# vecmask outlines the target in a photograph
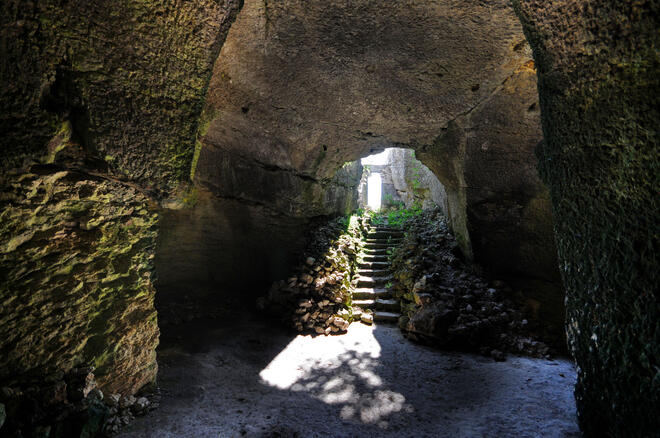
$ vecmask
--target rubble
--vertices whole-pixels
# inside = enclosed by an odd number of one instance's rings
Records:
[[[361,318],[353,314],[351,306],[351,292],[354,286],[351,282],[357,268],[357,257],[361,243],[361,237],[366,225],[363,216],[353,216],[349,218],[340,218],[331,220],[315,229],[301,262],[289,278],[273,283],[267,295],[259,299],[257,304],[260,309],[278,316],[285,324],[294,328],[299,332],[320,335],[339,334],[345,332],[352,321]]]
[[[406,235],[402,244],[394,252],[392,262],[394,277],[395,295],[401,302],[404,315],[401,319],[400,326],[408,338],[448,349],[477,352],[504,361],[505,352],[546,358],[553,350],[540,339],[540,334],[535,325],[529,323],[520,307],[515,301],[516,293],[501,281],[489,281],[480,273],[478,268],[464,261],[441,213],[437,210],[430,210],[408,220],[406,224]]]
[[[34,381],[25,386],[3,386],[0,390],[0,436],[74,436],[109,436],[117,433],[136,416],[143,415],[158,406],[157,400],[160,396],[156,393],[136,397],[132,395],[104,394],[97,386],[94,374],[94,367],[77,367],[66,373],[57,373],[49,376],[42,381]]]

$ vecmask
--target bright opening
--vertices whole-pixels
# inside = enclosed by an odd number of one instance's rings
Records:
[[[383,165],[387,164],[389,155],[389,149],[386,149],[381,152],[376,154],[370,155],[361,159],[361,165]]]
[[[379,210],[381,206],[382,188],[382,181],[380,173],[374,173],[369,175],[367,183],[367,192],[368,206],[375,211]]]

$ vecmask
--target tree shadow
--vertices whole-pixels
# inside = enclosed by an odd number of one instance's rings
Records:
[[[164,345],[159,360],[161,367],[159,381],[163,396],[160,408],[130,425],[121,433],[120,437],[306,437],[403,436],[578,436],[572,397],[572,376],[560,377],[560,373],[570,372],[570,365],[535,359],[513,357],[503,363],[472,355],[442,352],[408,342],[395,327],[352,325],[347,335],[320,337],[298,336],[254,315],[242,314],[231,320],[218,321],[216,328],[189,327],[177,344]]]

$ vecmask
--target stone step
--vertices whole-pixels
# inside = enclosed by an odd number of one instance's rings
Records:
[[[392,226],[384,225],[371,225],[370,227],[370,231],[383,231],[387,232],[396,231],[401,231],[401,228]]]
[[[364,299],[389,299],[392,295],[390,289],[380,288],[356,288],[353,293],[353,299],[361,300]]]
[[[386,312],[389,311],[395,313],[400,312],[400,305],[398,301],[393,299],[382,299],[367,299],[353,300],[351,305],[359,307],[364,310],[364,309],[381,310]]]
[[[367,239],[378,238],[385,238],[383,239],[392,238],[403,238],[405,234],[401,231],[371,231],[366,234]]]
[[[403,239],[404,235],[402,231],[394,230],[389,231],[379,230],[372,230],[374,229],[368,231],[364,234],[367,239]]]
[[[389,236],[378,234],[368,234],[362,239],[365,240],[386,241],[399,241],[403,240],[403,237],[399,236]]]
[[[393,251],[395,247],[391,246],[387,244],[375,244],[371,243],[369,244],[364,244],[362,250],[364,254],[369,254],[373,255],[375,253],[381,253],[386,254],[388,250]]]
[[[375,309],[380,310],[386,311],[390,311],[396,313],[400,312],[401,308],[400,303],[395,299],[376,299],[374,305],[375,303]]]
[[[370,277],[383,277],[391,275],[391,271],[388,269],[359,269],[357,273],[361,276]]]
[[[375,299],[362,299],[358,300],[353,300],[351,305],[359,307],[362,309],[373,309],[375,305],[376,301]]]
[[[390,265],[391,264],[387,261],[383,261],[369,262],[366,261],[357,265],[361,269],[388,269]]]
[[[373,241],[399,241],[403,240],[403,236],[392,236],[377,234],[367,234],[364,238],[364,240]]]
[[[388,248],[378,248],[374,249],[364,249],[363,251],[365,255],[377,255],[382,254],[387,255]]]
[[[359,276],[358,278],[358,282],[357,286],[360,288],[367,287],[373,287],[382,286],[393,280],[392,276],[375,277]]]
[[[366,243],[364,246],[365,249],[379,249],[384,248],[386,249],[392,246],[386,243]]]
[[[365,255],[363,258],[363,262],[380,262],[389,264],[388,257],[387,255]]]
[[[364,241],[366,245],[375,244],[386,244],[390,246],[397,246],[403,241],[400,239],[390,239],[392,240],[384,239],[367,239]]]
[[[379,311],[373,311],[373,320],[378,322],[391,323],[397,323],[399,318],[401,315],[398,313]]]

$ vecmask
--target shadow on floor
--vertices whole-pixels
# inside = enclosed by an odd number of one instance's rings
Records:
[[[347,335],[324,337],[297,336],[248,312],[216,321],[195,321],[165,330],[159,352],[160,375],[159,382],[163,395],[160,408],[127,427],[120,437],[350,437],[354,436],[479,437],[527,436],[552,437],[579,436],[572,391],[576,375],[570,362],[512,357],[502,363],[469,354],[446,353],[410,343],[393,327],[352,324]]]

